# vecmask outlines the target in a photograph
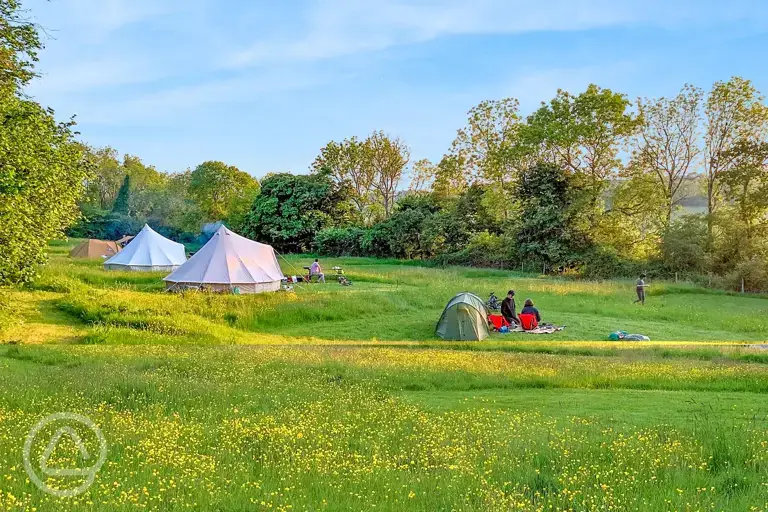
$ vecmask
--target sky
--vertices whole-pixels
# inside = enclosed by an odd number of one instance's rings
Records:
[[[135,155],[162,171],[179,172],[208,160],[221,160],[259,177],[271,172],[305,173],[325,143],[378,130],[400,137],[411,147],[412,162],[425,157],[437,162],[448,149],[458,129],[465,124],[467,111],[482,100],[518,97],[523,114],[529,114],[561,88],[576,94],[592,83],[626,94],[630,98],[675,95],[686,82],[708,89],[713,82],[738,75],[752,80],[758,89],[768,94],[768,1],[758,0],[410,0],[288,0],[284,2],[249,0],[25,0],[28,16],[46,31],[38,70],[42,75],[25,91],[39,103],[53,108],[61,121],[75,115],[82,140],[93,146],[108,146]]]

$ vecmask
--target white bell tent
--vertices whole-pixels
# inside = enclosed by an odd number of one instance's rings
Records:
[[[230,291],[236,293],[259,293],[279,290],[284,277],[277,260],[276,253],[271,246],[253,241],[239,235],[222,225],[207,243],[184,264],[164,279],[169,290],[181,290],[191,288],[205,289],[220,292]]]
[[[186,251],[184,245],[170,240],[151,229],[147,224],[118,254],[104,262],[104,267],[109,270],[152,271],[172,271],[176,269],[186,261]]]

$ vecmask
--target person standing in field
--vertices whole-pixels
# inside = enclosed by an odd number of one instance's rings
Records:
[[[326,283],[325,279],[324,274],[320,265],[318,259],[315,259],[310,268],[310,279],[313,275],[318,277],[318,282]]]
[[[645,284],[644,278],[645,279],[647,275],[643,273],[637,281],[636,286],[637,299],[632,303],[636,303],[640,302],[643,306],[645,302],[645,288],[649,285]]]
[[[512,325],[519,325],[520,323],[516,313],[516,306],[514,298],[515,294],[514,290],[509,290],[507,295],[505,299],[504,298],[501,304],[501,313],[504,318]]]

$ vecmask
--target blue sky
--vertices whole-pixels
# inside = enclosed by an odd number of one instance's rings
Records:
[[[403,138],[412,149],[412,159],[440,159],[472,106],[485,99],[519,98],[524,114],[553,97],[559,87],[577,93],[593,82],[634,97],[673,95],[687,82],[706,88],[714,81],[741,74],[768,94],[768,2],[760,0],[549,0],[527,1],[505,0],[313,0],[274,2],[246,0],[26,0],[31,17],[49,33],[38,69],[43,74],[26,92],[64,118],[76,114],[83,140],[95,146],[110,145],[122,153],[131,153],[164,171],[180,171],[210,159],[221,160],[259,177],[269,172],[306,172],[319,149],[330,140],[382,130]]]

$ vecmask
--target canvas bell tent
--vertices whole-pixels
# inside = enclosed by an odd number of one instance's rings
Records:
[[[70,251],[70,256],[74,258],[110,258],[120,252],[120,247],[116,242],[93,239],[83,241]]]
[[[151,229],[147,224],[117,255],[104,262],[104,267],[109,270],[152,271],[172,271],[176,269],[186,261],[186,253],[184,245],[170,240]]]
[[[455,296],[448,302],[436,327],[436,334],[445,340],[485,340],[490,334],[487,320],[488,316],[485,304],[479,297],[471,293],[464,292]]]
[[[271,246],[253,241],[239,235],[221,226],[206,244],[183,265],[164,279],[168,289],[173,291],[191,288],[205,289],[220,292],[247,293],[259,293],[279,290],[283,276],[274,250]]]

